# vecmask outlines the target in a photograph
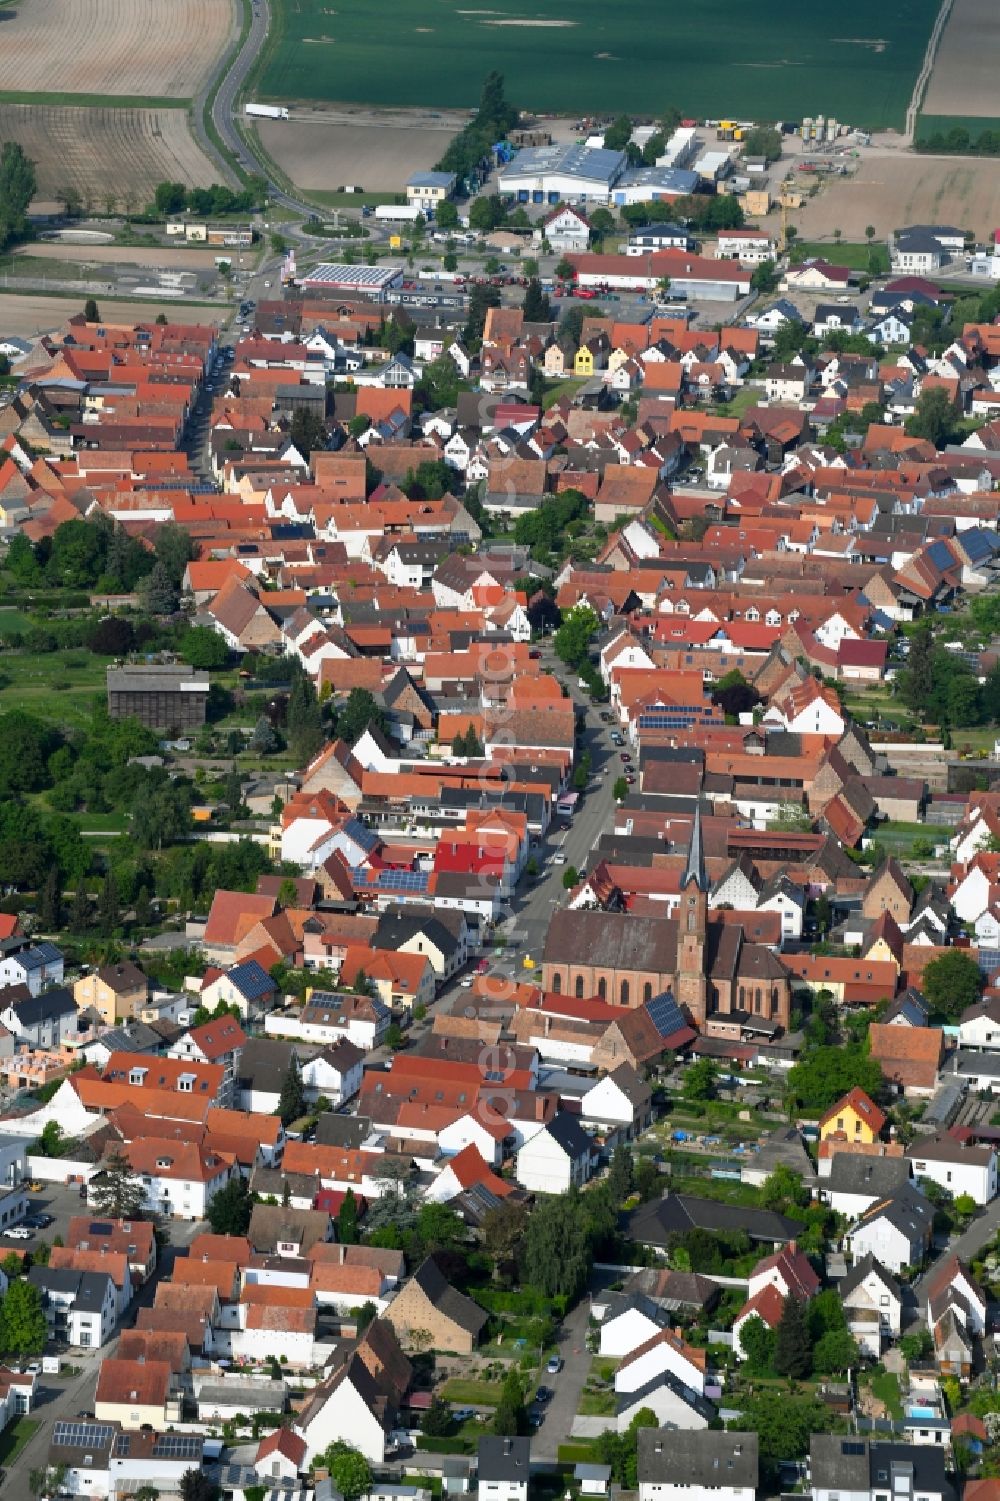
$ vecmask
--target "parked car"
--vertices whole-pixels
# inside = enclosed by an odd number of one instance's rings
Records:
[[[479,974],[483,974],[489,971],[489,961],[484,956],[478,963],[476,967],[476,972]]]
[[[565,854],[561,852],[558,853],[553,856],[553,864],[557,866],[563,866],[568,862]]]
[[[631,764],[632,759],[629,753],[622,751],[620,753],[620,760],[626,764]]]
[[[559,1373],[563,1367],[563,1359],[557,1354],[550,1357],[547,1363],[546,1368],[547,1374],[554,1375]]]
[[[535,1402],[545,1403],[549,1401],[554,1394],[552,1390],[545,1385],[541,1385],[536,1389],[535,1398]]]
[[[29,1240],[32,1234],[32,1230],[18,1226],[6,1229],[3,1233],[4,1237],[19,1240]]]

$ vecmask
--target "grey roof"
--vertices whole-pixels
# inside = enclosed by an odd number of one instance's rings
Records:
[[[487,1435],[479,1439],[478,1452],[478,1467],[480,1483],[487,1481],[523,1482],[527,1485],[530,1462],[530,1438]]]
[[[677,967],[677,922],[672,918],[564,909],[553,912],[544,946],[543,957],[546,962],[581,964],[599,962],[604,968],[658,972],[673,975]]]
[[[870,1253],[854,1263],[851,1271],[838,1282],[838,1292],[842,1301],[859,1286],[869,1274],[874,1273],[896,1299],[901,1300],[901,1290],[897,1281],[877,1259]]]
[[[446,1317],[474,1336],[478,1335],[488,1320],[488,1314],[472,1300],[461,1293],[448,1282],[433,1256],[428,1256],[413,1275],[413,1280],[432,1304]]]
[[[278,1039],[262,1038],[251,1038],[246,1042],[241,1051],[238,1069],[238,1082],[240,1086],[270,1093],[280,1092],[291,1058],[296,1057],[301,1061],[303,1052],[295,1043]]]
[[[411,174],[407,180],[406,187],[439,187],[448,190],[455,184],[455,175],[447,172],[427,170],[429,171],[418,171]]]
[[[714,1430],[666,1430],[643,1428],[638,1431],[638,1477],[640,1485],[664,1483],[674,1486],[692,1486],[711,1489],[732,1488],[757,1490],[759,1470],[757,1434]]]
[[[196,670],[182,665],[174,666],[147,665],[107,669],[107,689],[113,692],[194,692],[207,694],[210,687],[210,679],[208,671]]]
[[[681,882],[681,890],[684,891],[693,881],[699,890],[706,891],[710,888],[705,868],[703,846],[701,804],[699,799],[695,806],[693,821],[686,866]]]
[[[299,1210],[279,1205],[254,1204],[247,1236],[254,1250],[260,1252],[273,1252],[279,1241],[299,1244],[303,1251],[307,1251],[315,1244],[329,1238],[330,1218],[325,1212],[314,1210]]]
[[[771,1172],[779,1163],[801,1173],[804,1182],[811,1183],[816,1177],[815,1168],[800,1131],[795,1126],[784,1126],[772,1131],[756,1154],[747,1160],[745,1167],[754,1171]]]
[[[906,1158],[857,1156],[848,1152],[838,1152],[832,1157],[830,1173],[824,1184],[831,1192],[868,1195],[879,1198],[893,1193],[900,1187],[910,1181],[910,1165]]]
[[[577,178],[583,181],[595,180],[611,184],[620,176],[627,160],[626,152],[587,147],[579,142],[566,145],[554,145],[525,149],[518,153],[506,168],[501,169],[500,180],[508,175],[513,178],[525,176],[538,177],[555,174]]]
[[[628,1231],[629,1238],[644,1244],[663,1245],[670,1234],[698,1228],[714,1232],[744,1231],[752,1241],[783,1243],[798,1235],[803,1228],[800,1222],[773,1211],[726,1204],[722,1202],[671,1192],[661,1199],[641,1206],[631,1215]]]
[[[934,1216],[933,1206],[912,1186],[906,1185],[890,1196],[873,1205],[859,1219],[851,1234],[880,1218],[884,1218],[910,1240],[911,1244],[930,1235]]]
[[[593,1151],[593,1142],[576,1118],[564,1111],[559,1111],[543,1129],[564,1151],[574,1161],[586,1156]]]
[[[371,1121],[369,1117],[355,1116],[347,1116],[328,1111],[322,1114],[318,1119],[315,1131],[316,1144],[341,1147],[350,1150],[358,1149],[371,1132]]]
[[[432,911],[422,914],[395,908],[384,913],[380,916],[374,939],[375,946],[397,950],[417,935],[421,935],[447,959],[457,952],[460,946],[457,938],[438,918]]]
[[[876,1490],[895,1494],[894,1473],[905,1472],[907,1478],[903,1494],[926,1493],[952,1495],[945,1476],[943,1447],[892,1443],[838,1435],[813,1434],[810,1448],[810,1467],[813,1490],[867,1491]]]
[[[615,1410],[617,1418],[648,1405],[649,1399],[658,1391],[666,1389],[709,1423],[716,1417],[715,1406],[703,1396],[687,1386],[671,1373],[664,1371],[653,1377],[637,1389],[617,1395]]]
[[[21,1027],[31,1026],[43,1021],[77,1013],[77,1007],[71,992],[64,987],[55,987],[41,992],[36,997],[20,995],[16,998],[8,997],[7,990],[0,990],[0,1009],[12,1006]]]
[[[28,1280],[43,1294],[57,1294],[73,1296],[75,1309],[85,1312],[100,1312],[106,1302],[111,1279],[108,1274],[73,1270],[69,1268],[56,1268],[33,1266],[28,1274]]]

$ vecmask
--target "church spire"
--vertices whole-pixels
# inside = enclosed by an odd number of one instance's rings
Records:
[[[681,884],[681,889],[685,891],[692,882],[702,891],[708,891],[709,884],[704,863],[702,836],[701,803],[699,798],[696,805],[689,847],[686,867]]]

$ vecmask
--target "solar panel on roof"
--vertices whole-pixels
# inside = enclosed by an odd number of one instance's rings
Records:
[[[59,1421],[54,1424],[53,1433],[53,1442],[60,1446],[99,1449],[108,1447],[116,1430],[113,1426],[106,1424],[66,1421]]]
[[[646,1005],[645,1009],[661,1037],[666,1037],[683,1028],[687,1024],[676,1000],[670,990],[652,998]]]

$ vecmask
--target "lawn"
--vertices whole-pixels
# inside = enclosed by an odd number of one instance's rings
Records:
[[[442,1386],[441,1395],[446,1402],[479,1406],[496,1406],[499,1401],[502,1390],[501,1383],[470,1378],[452,1377]]]
[[[578,377],[567,377],[547,385],[543,399],[543,408],[547,411],[559,400],[565,396],[572,398],[576,393],[586,382],[586,378]]]
[[[891,1418],[895,1420],[903,1420],[903,1411],[898,1378],[894,1372],[884,1372],[878,1373],[872,1373],[870,1384],[873,1394],[883,1402]]]
[[[32,714],[68,729],[90,723],[94,697],[106,698],[106,668],[112,658],[93,655],[83,648],[31,656],[14,653],[0,654],[0,707],[6,712],[17,710]]]
[[[838,241],[831,239],[824,241],[806,242],[796,241],[796,251],[803,251],[806,259],[817,257],[860,272],[874,274],[888,273],[890,266],[888,251],[884,244],[878,243]]]
[[[265,52],[251,83],[256,95],[291,104],[297,99],[354,101],[390,107],[475,107],[484,75],[493,68],[505,75],[512,100],[521,107],[571,115],[627,108],[633,115],[658,114],[668,103],[693,116],[796,120],[822,111],[852,125],[901,127],[940,0],[886,0],[875,18],[868,0],[844,0],[836,7],[804,7],[795,0],[772,0],[766,5],[748,6],[737,0],[705,0],[696,8],[670,0],[637,0],[625,10],[596,0],[548,0],[542,10],[501,3],[488,13],[443,0],[417,11],[404,0],[384,0],[375,23],[366,0],[342,0],[332,12],[324,0],[276,0]]]
[[[41,1425],[38,1419],[23,1417],[0,1434],[0,1464],[9,1465],[16,1459]]]

